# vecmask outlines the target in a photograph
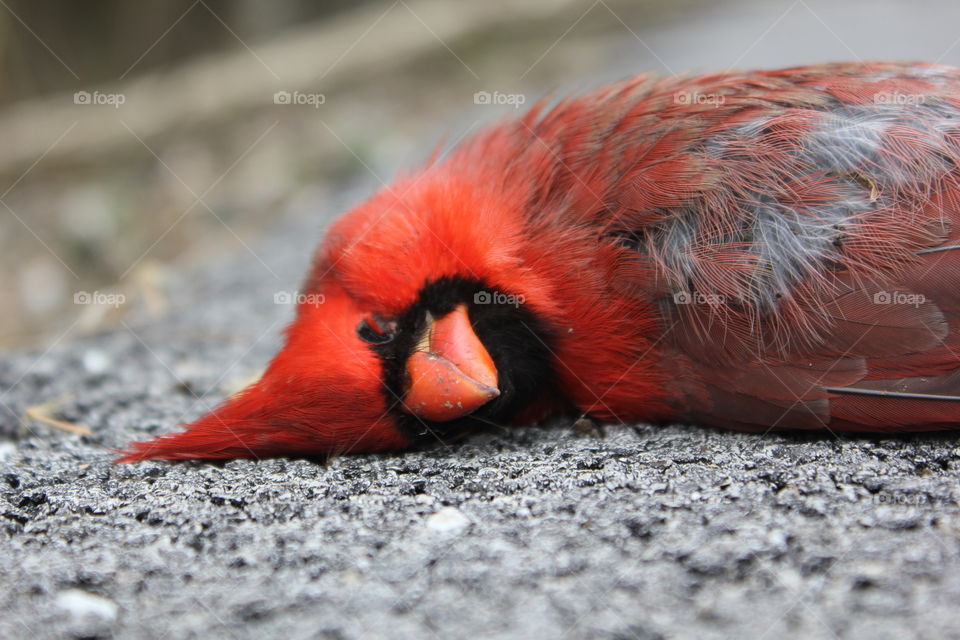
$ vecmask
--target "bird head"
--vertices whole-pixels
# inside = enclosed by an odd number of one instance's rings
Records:
[[[506,276],[518,274],[514,259],[503,248],[517,222],[491,219],[504,209],[452,189],[447,185],[438,188],[411,187],[401,198],[394,189],[384,192],[334,224],[322,246],[298,301],[296,317],[286,331],[286,342],[259,380],[179,432],[132,444],[120,460],[222,458],[331,454],[404,448],[419,441],[444,440],[485,424],[507,424],[519,416],[530,417],[530,407],[544,406],[551,391],[549,333],[527,302],[522,283]],[[478,226],[475,211],[465,210],[466,202],[485,207]]]

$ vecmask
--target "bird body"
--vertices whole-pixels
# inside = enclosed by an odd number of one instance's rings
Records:
[[[188,427],[187,431],[132,445],[123,460],[299,455],[402,448],[422,440],[443,439],[485,424],[520,424],[563,413],[580,413],[602,421],[691,422],[741,430],[802,429],[877,433],[960,428],[960,69],[915,63],[842,63],[778,70],[663,79],[641,76],[548,106],[543,102],[519,118],[496,124],[419,170],[400,178],[333,224],[317,253],[303,291],[322,294],[323,304],[300,303],[283,348],[258,382]]]

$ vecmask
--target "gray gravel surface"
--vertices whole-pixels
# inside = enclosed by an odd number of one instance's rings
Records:
[[[346,456],[323,462],[286,459],[213,463],[112,465],[109,447],[173,429],[225,396],[233,381],[255,374],[270,358],[291,308],[273,304],[274,292],[295,290],[325,218],[294,213],[279,221],[270,237],[227,261],[182,273],[168,286],[175,310],[159,320],[144,314],[116,330],[81,338],[67,337],[45,352],[9,354],[0,365],[0,554],[0,638],[185,637],[400,638],[919,637],[955,637],[960,588],[960,442],[955,435],[876,440],[744,435],[692,427],[607,426],[602,435],[580,435],[568,424],[526,428],[410,453]],[[56,400],[58,418],[91,425],[92,436],[72,435],[41,424],[21,425],[18,416],[29,406]]]

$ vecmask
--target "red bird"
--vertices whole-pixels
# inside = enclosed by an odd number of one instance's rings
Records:
[[[742,430],[792,429],[897,433],[960,427],[960,69],[926,64],[866,63],[663,79],[641,76],[501,122],[375,195],[333,224],[316,257],[284,346],[259,381],[180,432],[130,446],[121,461],[323,454],[405,448],[420,441],[443,440],[487,424],[520,424],[570,411],[604,421],[668,423],[691,422]]]

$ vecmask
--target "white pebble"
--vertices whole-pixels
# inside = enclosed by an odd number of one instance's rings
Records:
[[[117,617],[118,605],[109,599],[77,589],[68,589],[58,594],[56,601],[56,606],[70,614],[75,618],[81,618],[92,616],[108,621],[112,621]]]
[[[0,444],[0,461],[4,461],[8,459],[14,455],[17,451],[17,447],[11,442],[2,441]]]
[[[470,524],[470,520],[462,512],[455,508],[451,507],[445,507],[428,517],[426,524],[427,528],[434,532],[448,534],[459,534],[468,528]]]
[[[109,359],[102,351],[95,349],[90,349],[85,352],[82,357],[82,364],[87,372],[93,374],[98,374],[102,373],[108,369],[110,365]]]

